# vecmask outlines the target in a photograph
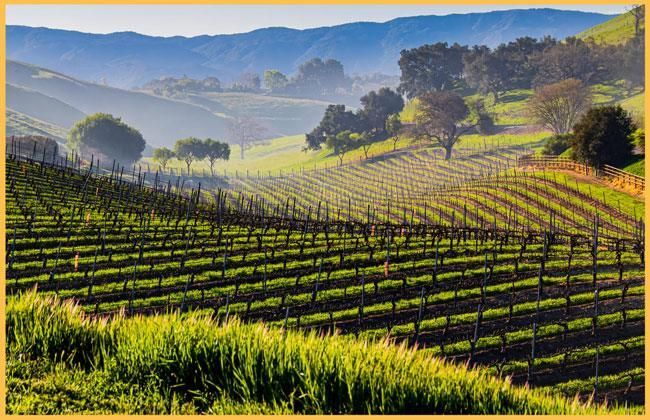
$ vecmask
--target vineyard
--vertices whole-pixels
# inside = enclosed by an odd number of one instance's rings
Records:
[[[644,227],[634,208],[616,206],[587,192],[583,185],[571,185],[546,174],[509,171],[517,153],[443,161],[433,157],[402,158],[288,176],[230,179],[244,191],[185,189],[179,182],[145,182],[144,175],[129,181],[115,167],[107,174],[63,160],[50,164],[12,153],[7,157],[7,293],[11,295],[37,288],[40,294],[75,300],[89,315],[146,314],[194,310],[222,318],[237,317],[246,322],[261,320],[272,326],[328,333],[335,331],[369,339],[385,339],[417,346],[422,352],[462,363],[485,366],[494,374],[511,376],[513,382],[601,400],[642,405],[644,397]],[[390,173],[404,187],[391,189],[381,183]],[[388,191],[386,201],[363,205],[378,191]],[[444,177],[460,173],[452,184],[443,184]]]

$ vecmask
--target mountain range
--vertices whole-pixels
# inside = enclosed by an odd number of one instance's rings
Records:
[[[7,55],[9,59],[31,63],[84,80],[105,83],[113,87],[132,88],[164,76],[188,76],[196,79],[214,75],[227,84],[246,72],[262,73],[265,69],[276,69],[288,74],[294,73],[300,64],[314,57],[333,58],[342,62],[347,74],[382,73],[392,75],[399,74],[398,62],[400,50],[438,41],[471,45],[482,44],[493,46],[524,36],[541,37],[548,35],[561,38],[577,34],[612,17],[604,14],[545,9],[512,10],[477,13],[404,17],[382,23],[360,22],[301,30],[278,27],[260,29],[245,33],[229,35],[204,35],[192,37],[158,37],[129,32],[95,34],[56,29],[9,25],[6,29]]]

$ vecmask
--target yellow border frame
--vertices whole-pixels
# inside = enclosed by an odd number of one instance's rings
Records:
[[[209,4],[222,5],[325,5],[398,5],[402,4],[417,5],[504,5],[515,7],[539,2],[534,0],[530,2],[518,0],[400,0],[242,0],[238,1],[218,0],[190,0],[185,2],[178,0],[111,0],[105,1],[89,0],[0,0],[0,23],[3,29],[0,34],[0,61],[6,62],[6,5],[50,4],[48,5],[77,4],[110,5],[114,4],[169,5],[179,4],[186,5]],[[6,217],[5,185],[3,181],[0,193],[0,213],[3,217],[0,223],[0,256],[2,257],[0,279],[2,284],[0,291],[0,415],[6,417],[6,340],[5,319],[6,293],[5,286],[6,278],[5,267],[6,239]],[[0,118],[0,146],[3,153],[6,149],[6,65],[1,65],[0,70],[0,107],[2,111]],[[646,0],[636,1],[568,0],[550,2],[547,7],[558,5],[606,5],[647,4]],[[645,358],[646,377],[645,396],[646,408],[650,397],[647,378],[647,369],[650,358],[648,351],[648,328],[650,300],[646,288],[645,303],[645,343],[646,347]],[[646,225],[650,217],[650,208],[646,205],[645,211],[646,229],[646,261],[649,254],[650,246],[647,241],[650,228]],[[427,418],[442,417],[452,419],[466,418],[466,416],[452,415],[410,416],[408,418]],[[92,417],[99,419],[108,418],[122,418],[127,419],[144,417],[137,415],[114,415],[108,416],[100,415]],[[83,415],[58,416],[21,416],[21,418],[43,419],[56,417],[77,418]],[[292,418],[296,416],[217,416],[230,419],[253,417]],[[645,62],[646,81],[649,73],[648,66],[650,48],[646,41]],[[5,179],[5,158],[0,160],[0,178]],[[648,115],[648,96],[646,93],[644,101],[645,122]],[[533,416],[499,416],[505,418],[523,418]],[[567,418],[585,418],[580,416],[548,416]],[[385,416],[386,419],[398,419],[406,416]],[[149,417],[169,418],[178,416],[162,415]],[[650,269],[646,262],[645,274],[647,279]],[[330,418],[330,416],[309,416],[315,418]],[[645,173],[646,179],[650,171],[646,165]],[[351,415],[350,418],[362,418],[366,416]],[[628,416],[614,416],[609,418],[627,418]]]

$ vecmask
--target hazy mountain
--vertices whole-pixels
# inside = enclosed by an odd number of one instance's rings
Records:
[[[214,114],[202,107],[146,94],[119,89],[86,82],[52,71],[27,64],[8,60],[7,65],[7,83],[12,86],[7,95],[7,107],[28,115],[39,120],[50,122],[64,127],[80,117],[98,112],[105,112],[121,118],[128,124],[140,130],[148,144],[153,146],[170,145],[177,139],[189,136],[223,138],[225,134],[225,119]],[[67,106],[65,116],[54,116],[55,111],[49,107],[61,107],[61,101]]]
[[[262,73],[265,69],[275,69],[292,74],[302,62],[315,57],[339,59],[344,65],[347,73],[376,73],[397,74],[399,53],[402,49],[440,41],[494,46],[523,36],[541,37],[547,35],[561,38],[576,34],[612,17],[603,14],[547,9],[529,9],[437,16],[420,16],[400,18],[383,23],[362,22],[303,30],[283,28],[265,28],[242,34],[187,37],[155,37],[126,32],[102,35],[52,29],[12,26],[6,28],[8,58],[32,63],[65,73],[84,80],[105,81],[110,85],[125,88],[141,85],[152,79],[164,76],[187,76],[197,78],[213,75],[227,83],[244,72]]]

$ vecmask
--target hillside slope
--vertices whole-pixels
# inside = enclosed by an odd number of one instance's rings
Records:
[[[147,143],[155,147],[164,145],[169,146],[177,139],[190,136],[222,138],[226,133],[225,124],[226,120],[201,107],[178,101],[171,100],[142,93],[129,91],[86,82],[49,70],[24,63],[7,60],[7,82],[15,86],[32,90],[70,105],[86,115],[98,112],[106,112],[122,118],[125,122],[141,131]],[[17,96],[10,94],[7,98],[7,106],[12,109],[18,105],[25,109],[17,100]],[[41,111],[30,115],[34,118],[49,121],[49,109],[45,114]],[[39,104],[39,100],[29,105],[33,111]],[[72,115],[65,118],[74,119],[79,116]]]
[[[528,9],[434,16],[417,16],[400,18],[382,23],[358,22],[341,25],[303,30],[284,28],[265,28],[246,33],[230,35],[205,35],[188,38],[178,36],[168,38],[147,36],[130,32],[102,35],[52,29],[15,26],[7,26],[7,54],[9,59],[29,62],[71,75],[80,79],[97,81],[105,79],[110,85],[125,88],[141,85],[160,76],[186,76],[200,78],[210,75],[228,83],[244,72],[262,72],[266,69],[277,69],[285,73],[293,74],[301,63],[314,57],[335,58],[343,63],[347,73],[375,73],[398,74],[397,62],[401,50],[439,41],[451,43],[496,45],[523,36],[540,37],[549,35],[560,38],[576,34],[612,17],[603,14],[547,9]]]
[[[38,135],[48,137],[62,143],[66,142],[67,134],[67,130],[66,129],[37,119],[8,108],[6,111],[6,137],[15,136]]]
[[[577,34],[578,38],[594,40],[597,44],[621,44],[634,37],[635,33],[635,27],[634,29],[635,20],[632,14],[628,12],[615,17]],[[644,29],[644,22],[642,19],[640,27]]]
[[[68,129],[77,121],[84,118],[86,114],[62,101],[30,89],[10,84],[6,84],[7,103],[11,106],[12,109],[26,115],[34,116],[43,121],[55,125]]]

